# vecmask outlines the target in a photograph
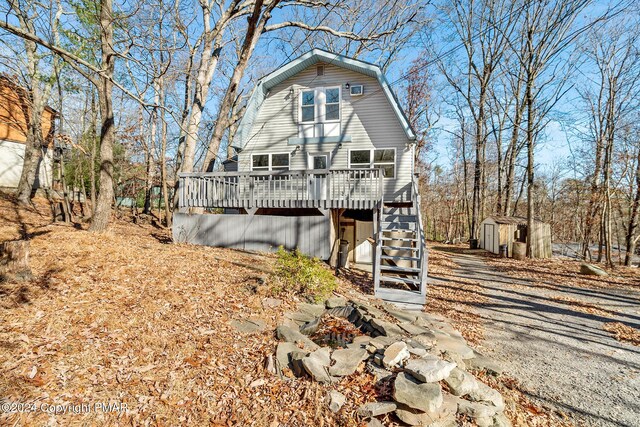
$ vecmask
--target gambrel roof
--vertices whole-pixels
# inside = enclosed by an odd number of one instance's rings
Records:
[[[251,129],[269,90],[275,86],[290,78],[319,62],[331,64],[363,74],[377,79],[396,116],[409,139],[414,140],[415,134],[411,126],[381,69],[377,65],[318,49],[313,49],[264,77],[259,80],[250,97],[243,117],[240,123],[232,145],[238,151],[244,149],[250,137]]]

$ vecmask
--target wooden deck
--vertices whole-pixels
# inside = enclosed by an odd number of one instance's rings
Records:
[[[328,170],[229,172],[195,173],[179,174],[180,208],[196,207],[205,208],[321,208],[374,209],[380,205],[383,195],[382,169],[334,169]]]

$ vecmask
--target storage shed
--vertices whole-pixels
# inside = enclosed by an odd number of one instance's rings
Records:
[[[507,252],[509,257],[512,257],[513,243],[518,242],[526,243],[528,236],[531,236],[533,243],[533,258],[549,258],[552,256],[551,237],[551,229],[550,224],[535,220],[533,229],[530,234],[527,229],[527,219],[523,217],[493,216],[489,216],[480,224],[479,235],[479,246],[484,249],[493,253],[499,254],[501,245],[507,245]]]

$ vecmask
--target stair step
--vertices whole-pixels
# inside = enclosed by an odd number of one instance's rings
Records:
[[[388,214],[383,214],[383,221],[390,222],[408,222],[413,223],[417,221],[417,219],[415,215],[410,215]]]
[[[380,257],[381,259],[394,260],[405,260],[416,261],[420,261],[420,258],[407,256],[399,256],[385,255],[381,255]]]
[[[395,241],[414,242],[418,242],[418,239],[414,238],[406,237],[390,237],[382,236],[380,239],[384,241]]]
[[[384,230],[399,230],[399,231],[403,230],[412,231],[416,229],[417,227],[415,222],[393,222],[383,221],[381,224],[381,228]]]
[[[420,279],[418,278],[404,278],[396,277],[382,276],[381,274],[380,278],[380,282],[386,282],[397,283],[415,285],[419,287],[420,285]]]
[[[417,247],[413,247],[395,246],[382,246],[382,249],[394,250],[401,251],[417,251],[420,249]]]
[[[375,292],[376,297],[395,304],[414,310],[422,310],[426,300],[425,295],[423,295],[418,291],[403,290],[387,288],[378,288]]]
[[[381,265],[380,267],[381,271],[391,272],[404,273],[410,274],[413,273],[420,273],[420,268],[407,267],[401,266]]]
[[[414,208],[402,207],[383,207],[382,212],[383,214],[404,215],[411,215],[415,216],[416,212]]]

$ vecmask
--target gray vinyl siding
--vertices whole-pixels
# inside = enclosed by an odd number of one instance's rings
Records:
[[[272,88],[266,96],[259,110],[244,150],[239,155],[238,169],[242,172],[251,170],[251,154],[292,153],[290,157],[290,170],[307,169],[307,153],[329,152],[332,169],[348,169],[348,154],[350,150],[357,150],[377,148],[395,148],[396,154],[395,162],[396,172],[396,179],[386,178],[384,182],[384,198],[388,201],[410,201],[410,195],[413,155],[412,146],[388,99],[383,92],[377,79],[330,64],[325,64],[325,76],[316,77],[316,64]],[[303,145],[300,151],[294,153],[295,145],[288,145],[288,139],[298,137],[298,93],[301,88],[342,86],[341,115],[341,134],[350,137],[351,141],[343,143],[342,148],[338,148],[338,143],[310,144]],[[352,97],[344,87],[347,82],[351,84],[364,84],[364,96]],[[293,87],[293,97],[289,90]]]

